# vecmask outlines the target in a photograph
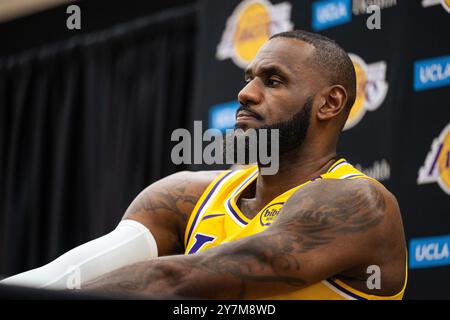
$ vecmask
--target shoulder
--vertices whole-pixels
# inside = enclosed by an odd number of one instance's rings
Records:
[[[142,205],[146,203],[151,204],[155,202],[169,202],[179,207],[187,206],[188,212],[211,182],[212,182],[225,171],[180,171],[167,176],[149,185],[137,196],[138,202]]]
[[[135,220],[143,224],[150,230],[157,241],[159,254],[164,255],[183,252],[183,245],[182,241],[186,224],[194,207],[206,188],[212,181],[223,173],[223,171],[200,171],[196,172],[186,171],[181,171],[165,177],[153,183],[140,192],[129,206],[122,219],[130,219]]]
[[[197,182],[202,183],[211,182],[216,178],[222,174],[229,171],[225,170],[204,170],[202,171],[181,171],[168,176],[165,178],[172,179],[181,179],[188,180],[192,182]]]
[[[406,260],[406,247],[403,226],[399,207],[396,199],[384,186],[375,181],[367,179],[342,180],[336,179],[323,179],[309,183],[295,192],[287,201],[272,226],[276,228],[273,232],[280,232],[294,239],[303,254],[309,253],[311,259],[317,259],[334,267],[333,271],[335,275],[341,274],[359,281],[359,277],[366,274],[366,266],[375,265],[380,267],[384,275],[383,286],[387,293],[398,292],[404,284],[404,275]],[[360,286],[364,289],[365,279]]]
[[[288,200],[283,209],[285,217],[279,216],[283,220],[294,219],[307,226],[314,221],[324,226],[332,227],[336,232],[344,234],[361,233],[370,233],[372,237],[366,237],[375,241],[385,241],[389,230],[395,231],[395,235],[403,232],[400,210],[395,196],[380,183],[367,179],[356,179],[352,180],[338,179],[323,179],[309,183],[295,192]]]
[[[184,187],[188,187],[202,193],[214,180],[225,173],[227,171],[221,170],[207,170],[203,171],[181,171],[168,176],[164,178],[157,182],[158,184],[176,188]]]
[[[310,200],[310,204],[324,205],[329,204],[329,205],[347,207],[351,205],[355,206],[360,205],[368,205],[372,211],[376,211],[380,213],[385,212],[387,207],[392,210],[398,209],[398,204],[394,195],[390,192],[379,182],[369,179],[355,179],[351,180],[341,179],[324,179],[314,181],[297,190],[289,200],[293,200],[292,202],[305,201]]]

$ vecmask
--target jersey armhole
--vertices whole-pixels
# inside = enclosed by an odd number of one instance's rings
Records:
[[[208,186],[203,193],[197,202],[190,216],[186,227],[184,239],[184,245],[185,250],[189,242],[190,237],[192,234],[196,224],[199,218],[199,214],[202,208],[210,198],[212,194],[220,183],[229,175],[234,171],[230,170],[227,170],[217,176]]]

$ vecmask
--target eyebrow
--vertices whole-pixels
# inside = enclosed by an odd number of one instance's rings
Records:
[[[267,65],[259,68],[259,72],[264,75],[266,76],[271,75],[276,75],[286,79],[288,76],[290,74],[283,70],[285,68],[282,68],[277,65]],[[253,71],[251,68],[247,68],[244,73],[245,76],[253,75]]]

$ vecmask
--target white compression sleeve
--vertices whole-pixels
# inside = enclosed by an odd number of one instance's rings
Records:
[[[157,257],[157,247],[156,242],[152,234],[145,226],[138,222],[133,220],[122,220],[118,225],[115,230],[106,235],[81,245],[67,252],[51,262],[41,267],[15,275],[0,281],[1,284],[53,289],[70,289],[79,288],[84,283],[112,271],[131,264]]]

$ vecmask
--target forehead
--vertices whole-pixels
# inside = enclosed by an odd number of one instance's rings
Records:
[[[259,68],[269,65],[274,65],[279,67],[282,69],[291,73],[295,73],[312,65],[309,59],[314,51],[314,47],[310,44],[300,40],[291,38],[283,38],[281,37],[270,40],[263,45],[254,59],[249,65],[247,69],[255,71]]]

